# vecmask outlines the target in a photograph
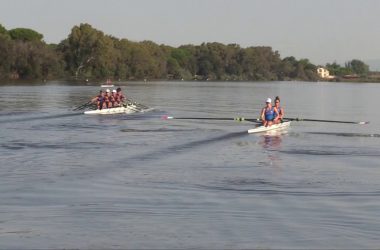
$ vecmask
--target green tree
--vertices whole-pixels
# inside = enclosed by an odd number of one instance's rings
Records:
[[[43,39],[43,35],[31,29],[23,28],[17,28],[13,29],[8,31],[10,32],[8,32],[10,36],[13,40],[30,41],[40,41]]]
[[[282,59],[277,71],[279,79],[282,80],[288,80],[292,79],[296,76],[297,60],[293,57],[287,57],[283,59]]]
[[[114,49],[114,42],[112,38],[103,34],[103,32],[97,30],[88,24],[82,24],[79,26],[75,26],[72,30],[68,38],[60,43],[59,48],[63,53],[67,67],[66,70],[77,78],[79,77],[92,78],[108,78],[114,76],[116,68],[114,57],[117,53]]]
[[[149,52],[147,48],[142,44],[138,43],[139,44],[132,44],[131,49],[130,67],[131,67],[132,78],[143,79],[149,77],[154,77],[152,71],[156,66],[154,65],[155,63],[152,57],[150,55],[149,57]]]
[[[10,73],[11,73],[11,66],[13,58],[12,57],[12,53],[13,51],[12,46],[12,42],[8,35],[4,34],[0,34],[0,59],[1,57],[0,64],[0,79],[6,79],[8,78]]]
[[[8,32],[4,26],[0,24],[0,34],[4,35],[7,34],[8,34]]]
[[[168,77],[176,79],[211,79],[222,80],[226,79],[245,80],[289,80],[293,79],[304,80],[317,80],[316,67],[306,59],[298,60],[292,56],[282,59],[279,53],[270,47],[262,46],[243,48],[236,44],[224,44],[215,42],[196,45],[184,45],[177,48],[165,45],[159,45],[151,41],[134,42],[109,36],[87,24],[82,24],[74,26],[67,38],[57,45],[48,45],[42,40],[43,36],[32,29],[19,28],[8,31],[0,24],[0,78],[19,77],[23,79],[52,78],[60,77],[64,75],[81,79],[89,78],[96,79],[112,78],[117,79],[164,79]],[[369,67],[359,60],[352,60],[343,67],[335,63],[326,65],[332,74],[343,75],[353,72],[362,75],[367,75]]]
[[[367,76],[369,71],[369,66],[367,65],[363,62],[357,59],[354,59],[346,63],[346,68],[351,69],[353,73],[363,76]]]
[[[173,56],[178,62],[181,67],[182,73],[182,77],[186,78],[187,79],[193,79],[197,72],[198,68],[196,55],[198,50],[197,46],[191,45],[183,45],[178,48],[179,51],[180,49],[179,55],[174,54]],[[177,52],[177,49],[173,50]]]
[[[168,56],[165,52],[164,48],[151,41],[144,41],[140,43],[142,47],[147,52],[150,59],[148,62],[149,71],[147,72],[146,73],[146,77],[147,76],[154,79],[165,79],[167,76],[167,60]]]
[[[181,69],[181,68],[178,62],[175,58],[171,57],[169,57],[167,61],[167,72],[168,74],[173,76],[174,79],[178,79],[182,78]]]
[[[235,44],[229,44],[225,49],[225,53],[226,53],[224,62],[225,66],[226,79],[237,79],[242,73],[242,68],[240,63],[241,61],[241,52],[242,50],[239,45]]]
[[[44,43],[36,41],[27,42],[17,41],[13,46],[13,59],[11,63],[11,72],[17,75],[21,79],[51,79],[60,76],[62,71],[61,60],[52,48],[50,48]]]
[[[273,52],[271,47],[250,47],[242,50],[242,65],[244,78],[247,80],[277,80],[277,75],[275,70],[281,62],[281,61],[277,52]]]
[[[115,43],[115,49],[116,49],[118,53],[117,58],[117,66],[115,74],[116,77],[120,79],[129,79],[133,78],[132,67],[131,68],[132,60],[132,49],[135,44],[137,44],[126,39],[122,39],[116,42]]]
[[[326,64],[326,69],[329,71],[330,75],[339,76],[341,76],[342,72],[342,67],[338,64],[335,62],[331,64],[329,63]]]

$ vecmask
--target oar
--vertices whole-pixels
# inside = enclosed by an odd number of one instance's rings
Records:
[[[246,118],[242,117],[228,118],[222,118],[204,117],[176,117],[168,116],[164,116],[161,118],[167,120],[171,119],[186,120],[219,120],[223,121],[227,120],[234,121],[247,121],[252,122],[261,123],[261,120],[259,119]]]
[[[73,109],[73,111],[81,110],[85,108],[93,102],[91,101],[88,102]]]
[[[143,109],[147,109],[150,108],[142,104],[136,102],[130,99],[126,99],[126,101],[142,108]]]
[[[312,119],[296,118],[283,118],[284,120],[293,121],[302,121],[319,122],[336,123],[356,124],[362,125],[369,124],[369,121],[362,121],[358,122],[352,121],[346,121],[328,120]]]
[[[134,111],[141,112],[142,109],[138,108],[135,104],[131,103],[130,103],[123,104],[123,107],[128,108]]]
[[[132,100],[126,99],[135,105],[140,107],[144,109],[149,109],[149,107],[140,103],[138,103]]]

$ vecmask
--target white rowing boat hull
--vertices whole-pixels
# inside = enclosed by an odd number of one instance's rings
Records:
[[[270,131],[281,130],[289,127],[291,122],[292,121],[289,121],[278,124],[275,124],[271,126],[267,127],[261,126],[251,129],[248,130],[248,133],[260,133]]]
[[[100,109],[96,110],[85,111],[84,114],[91,115],[100,115],[117,114],[122,114],[127,113],[125,114],[135,113],[141,111],[141,110],[134,105],[129,105],[126,107],[107,108],[99,110]]]

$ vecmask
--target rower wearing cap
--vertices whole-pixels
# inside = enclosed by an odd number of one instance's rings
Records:
[[[117,94],[116,94],[117,92],[114,88],[112,91],[111,99],[112,97],[111,103],[112,101],[112,106],[115,107],[119,106],[119,103],[117,99]]]
[[[261,115],[261,119],[263,124],[263,126],[267,127],[272,125],[274,120],[276,116],[279,116],[277,109],[276,109],[273,107],[271,102],[272,102],[271,98],[267,98],[266,102],[266,106],[262,109]]]
[[[111,108],[112,106],[111,98],[111,94],[110,89],[106,89],[105,102],[104,100],[106,108]]]

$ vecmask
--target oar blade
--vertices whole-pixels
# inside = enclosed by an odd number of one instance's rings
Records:
[[[161,117],[163,118],[161,119],[165,120],[174,119],[174,117],[165,115]]]
[[[371,123],[368,121],[362,121],[357,124],[361,125],[365,125]]]

